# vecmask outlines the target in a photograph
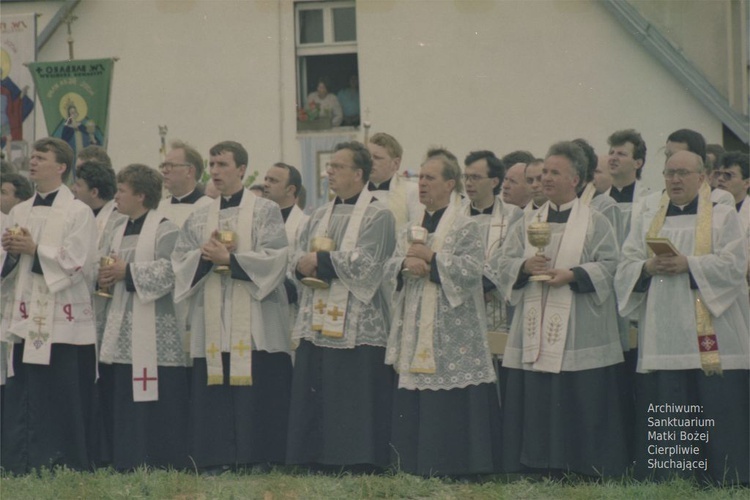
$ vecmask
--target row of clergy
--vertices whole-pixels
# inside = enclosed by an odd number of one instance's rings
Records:
[[[144,165],[130,165],[117,173],[116,207],[102,223],[61,184],[71,162],[61,141],[46,139],[36,143],[30,169],[38,195],[12,209],[3,241],[3,342],[8,345],[8,377],[3,396],[3,468],[18,471],[59,462],[82,469],[97,461],[127,470],[142,464],[210,469],[264,462],[400,468],[416,474],[461,474],[558,469],[588,474],[620,475],[634,459],[639,476],[660,475],[647,467],[646,407],[658,403],[700,403],[703,417],[713,418],[712,439],[699,454],[711,464],[702,476],[714,480],[748,481],[748,293],[743,270],[747,269],[747,241],[734,208],[713,204],[698,155],[679,151],[665,165],[666,192],[634,205],[630,232],[620,252],[621,208],[583,184],[589,163],[580,145],[568,142],[552,145],[542,165],[542,189],[548,200],[536,210],[516,210],[494,197],[490,208],[460,203],[463,179],[470,194],[486,178],[492,158],[484,155],[485,173],[462,172],[454,155],[442,148],[429,151],[417,183],[423,211],[397,233],[395,212],[407,206],[397,179],[384,202],[366,188],[376,155],[357,142],[339,144],[326,169],[334,198],[293,231],[295,246],[290,253],[285,223],[295,212],[242,189],[248,154],[237,142],[222,141],[210,150],[210,173],[220,198],[173,199],[160,210],[161,175]],[[487,314],[493,330],[502,330],[515,307],[498,383],[488,343]],[[629,345],[621,324],[631,316],[639,319],[636,380],[622,362]],[[658,236],[669,239],[677,254],[652,255],[645,239]],[[161,165],[164,177],[189,163],[174,161]],[[685,310],[679,319],[656,314],[665,307]],[[178,225],[168,211],[190,213]],[[294,369],[290,357],[292,341],[298,344]],[[89,300],[94,278],[101,296]],[[685,401],[675,399],[675,386],[681,388]],[[100,380],[93,384],[98,355]],[[544,233],[542,244],[529,236]],[[77,172],[86,179],[86,163]]]

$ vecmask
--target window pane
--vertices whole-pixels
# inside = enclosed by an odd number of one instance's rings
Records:
[[[346,8],[336,8],[332,9],[333,13],[334,29],[334,42],[356,41],[356,26],[355,7],[348,7]]]
[[[300,41],[301,44],[317,43],[323,43],[324,39],[323,28],[323,12],[322,8],[317,10],[299,10],[299,19]]]

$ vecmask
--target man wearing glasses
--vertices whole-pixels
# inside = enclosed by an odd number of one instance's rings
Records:
[[[302,229],[296,257],[296,276],[305,286],[299,302],[300,308],[292,338],[299,341],[293,375],[287,454],[287,464],[313,464],[369,470],[388,466],[393,382],[393,370],[384,364],[389,324],[387,299],[381,287],[383,267],[395,249],[395,220],[391,211],[365,188],[372,168],[371,154],[362,143],[346,142],[337,145],[326,170],[335,199],[315,211]]]
[[[171,145],[171,149],[159,169],[163,176],[165,187],[171,195],[160,204],[159,211],[165,217],[173,221],[178,227],[182,226],[189,215],[195,210],[210,203],[211,199],[203,194],[196,186],[203,174],[203,160],[199,152],[185,142],[175,141]]]
[[[505,173],[505,164],[490,151],[476,151],[470,153],[464,160],[464,171],[465,191],[469,200],[464,209],[465,214],[472,217],[479,224],[481,233],[484,237],[485,263],[491,253],[501,247],[511,223],[522,216],[523,211],[514,205],[504,203],[499,196]],[[507,334],[509,323],[506,301],[497,291],[494,284],[486,275],[482,279],[488,327],[488,336],[493,354],[502,354],[502,343]],[[499,365],[495,366],[499,375]]]
[[[635,476],[665,478],[675,474],[686,476],[693,475],[712,482],[737,482],[746,484],[750,478],[749,387],[750,352],[748,348],[748,293],[743,271],[747,268],[747,241],[735,209],[712,203],[701,156],[688,151],[677,151],[667,161],[663,172],[666,189],[658,205],[644,204],[639,217],[632,220],[631,232],[623,247],[615,279],[615,286],[621,315],[639,315],[639,347],[636,380]],[[659,454],[650,444],[666,449],[677,444],[686,444],[685,435],[692,436],[695,449],[686,456],[674,457]],[[667,238],[673,248],[664,243],[659,248],[651,238]],[[677,416],[675,408],[695,408]],[[657,419],[659,434],[648,433],[655,429],[653,419]]]
[[[718,187],[728,192],[733,196],[736,209],[740,218],[741,225],[747,236],[748,250],[750,254],[750,196],[748,196],[748,189],[750,189],[750,179],[749,158],[748,154],[737,151],[731,151],[723,155],[715,166],[714,173],[717,179]],[[750,284],[750,264],[749,262],[748,273],[748,281]]]

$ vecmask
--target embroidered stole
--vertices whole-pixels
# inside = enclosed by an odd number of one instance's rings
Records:
[[[569,286],[551,287],[539,282],[529,281],[525,288],[524,299],[523,337],[522,338],[523,362],[531,364],[534,370],[556,373],[561,372],[564,350],[568,333],[568,326],[573,294]],[[590,219],[590,210],[577,198],[572,207],[570,216],[565,226],[558,251],[551,265],[553,269],[568,269],[579,265]],[[535,248],[527,242],[524,252],[524,259],[535,256]],[[547,220],[550,201],[538,209],[542,220]],[[525,217],[526,229],[534,221],[537,217]]]
[[[706,375],[722,374],[722,370],[717,338],[713,325],[711,314],[700,298],[700,293],[695,293],[695,308],[697,331],[697,339],[702,369]],[[695,233],[694,255],[698,256],[710,254],[712,247],[712,216],[713,208],[711,200],[711,191],[709,185],[704,182],[698,192],[698,204]],[[648,238],[658,236],[665,222],[667,209],[670,201],[666,191],[661,198],[659,209],[652,222],[647,234]],[[648,249],[649,258],[654,255],[652,251]]]
[[[403,180],[400,177],[397,171],[392,178],[389,187],[389,195],[388,206],[394,216],[397,230],[408,223],[408,211],[406,187]]]
[[[434,348],[434,328],[439,290],[439,286],[425,277],[425,282],[422,294],[418,324],[418,335],[415,350],[410,365],[409,371],[413,373],[423,373],[428,374],[435,373],[436,367]],[[453,226],[456,217],[460,210],[460,199],[454,192],[451,196],[451,201],[436,228],[430,248],[437,254],[442,250],[446,237]],[[406,336],[402,334],[402,353],[405,353],[404,340]],[[432,265],[438,265],[434,258]]]
[[[111,216],[115,210],[115,205],[114,201],[110,200],[103,206],[95,218],[95,222],[97,227],[97,248],[98,250],[101,240],[101,239],[107,224]]]
[[[42,275],[31,272],[34,257],[23,253],[19,260],[14,303],[19,305],[14,307],[11,332],[26,340],[23,355],[23,363],[49,365],[54,331],[55,310],[57,305],[55,294],[50,292],[47,282],[56,283],[69,278],[62,272],[46,269]],[[51,207],[31,206],[24,220],[19,220],[19,226],[29,228],[32,232],[32,236],[39,246],[60,247],[64,238],[65,222],[66,217],[74,200],[72,193],[62,185]],[[45,221],[34,230],[29,226],[32,219],[43,219]],[[23,291],[30,287],[32,291],[29,303],[23,301]]]
[[[589,182],[585,187],[580,197],[581,202],[586,206],[590,206],[591,201],[592,201],[596,194],[596,189],[593,182]]]
[[[349,295],[347,287],[338,279],[334,279],[329,289],[315,289],[313,296],[313,309],[312,330],[320,331],[322,335],[334,338],[342,338],[343,334]],[[364,187],[355,204],[344,234],[339,251],[348,252],[354,249],[358,240],[361,225],[365,212],[371,201],[373,194]],[[330,202],[316,230],[316,237],[327,237],[329,223],[334,207],[334,202]]]
[[[252,371],[251,298],[248,283],[227,277],[228,285],[232,287],[230,338],[230,385],[241,386],[252,386]],[[217,273],[209,272],[204,289],[204,309],[206,340],[207,385],[222,385],[224,381],[221,348],[223,291],[222,286],[222,279]],[[252,236],[253,218],[256,196],[245,189],[239,208],[235,230],[237,234],[237,253],[252,251]],[[219,228],[219,217],[221,198],[217,198],[210,204],[203,237],[205,241],[209,240],[213,231]]]
[[[133,401],[138,402],[159,401],[158,382],[155,299],[143,301],[138,294],[134,292],[132,306],[132,333],[131,344]],[[133,263],[154,261],[158,227],[162,218],[155,210],[150,210],[147,214],[136,244]],[[112,315],[115,311],[120,314],[117,323],[121,329],[124,317],[127,294],[124,279],[115,285],[112,303],[121,305],[114,311],[110,308],[110,316],[108,322],[116,318]],[[112,249],[117,252],[120,250],[127,224],[122,224],[122,230],[117,232],[113,240]]]
[[[502,354],[504,350],[504,344],[507,339],[507,308],[506,301],[502,298],[497,290],[493,290],[490,294],[491,299],[485,303],[488,330],[487,332],[492,354]],[[501,246],[507,234],[508,226],[505,213],[503,203],[500,199],[496,197],[491,215],[489,230],[485,247],[485,263],[489,258],[492,252]],[[471,203],[466,206],[466,215],[471,216]]]
[[[304,217],[304,213],[296,204],[292,209],[285,223],[285,230],[289,247],[292,248],[296,247],[296,237],[299,226]]]

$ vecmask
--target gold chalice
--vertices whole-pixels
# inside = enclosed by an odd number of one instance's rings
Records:
[[[427,229],[421,226],[411,226],[407,231],[407,241],[410,245],[416,243],[426,244],[428,233]],[[401,272],[406,277],[416,277],[408,268],[404,268]]]
[[[110,266],[116,262],[114,258],[110,256],[103,256],[100,260],[100,268]],[[99,289],[94,293],[97,295],[106,298],[112,298],[113,296],[111,292],[108,287],[104,287]]]
[[[528,228],[527,235],[529,243],[538,249],[536,256],[544,256],[544,248],[550,243],[551,237],[551,225],[545,221],[541,221],[541,214],[537,217],[537,221],[530,224]],[[544,275],[535,275],[530,277],[529,281],[543,282],[551,279],[550,275],[542,274]]]
[[[218,238],[219,242],[225,245],[230,245],[236,242],[237,236],[235,232],[230,230],[218,230]],[[213,272],[219,274],[230,274],[230,267],[227,265],[219,265],[214,268]]]
[[[336,247],[335,241],[327,237],[312,237],[310,244],[310,252],[319,252],[323,251],[328,252],[334,251]],[[330,285],[324,281],[315,277],[304,277],[301,281],[303,285],[317,289],[328,289]]]
[[[11,236],[20,236],[24,233],[23,232],[22,228],[17,224],[7,230]]]

